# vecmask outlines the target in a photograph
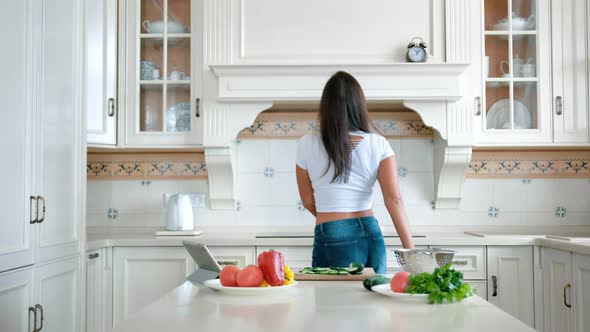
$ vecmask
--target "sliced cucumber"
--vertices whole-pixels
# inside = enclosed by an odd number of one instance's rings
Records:
[[[346,271],[339,271],[338,274],[341,275],[350,275],[350,273]]]

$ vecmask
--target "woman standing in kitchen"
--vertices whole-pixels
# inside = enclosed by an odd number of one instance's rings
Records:
[[[360,85],[354,77],[345,72],[338,72],[329,79],[324,88],[319,109],[319,132],[306,135],[297,142],[296,173],[300,197],[304,207],[316,217],[312,264],[314,267],[347,266],[352,262],[359,262],[373,268],[376,273],[382,274],[386,272],[386,253],[385,244],[377,221],[372,210],[374,184],[378,179],[383,195],[384,201],[404,248],[413,248],[413,242],[408,225],[405,209],[401,196],[395,155],[387,140],[382,136],[371,131],[372,126],[369,120],[364,94]]]

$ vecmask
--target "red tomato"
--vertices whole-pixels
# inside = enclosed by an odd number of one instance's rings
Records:
[[[239,287],[258,287],[262,283],[263,279],[263,274],[261,270],[258,266],[253,265],[249,265],[238,273],[236,279]]]
[[[231,266],[226,266],[221,270],[219,278],[222,285],[226,287],[236,287],[238,286],[236,278],[241,269],[239,267],[229,265]]]
[[[410,273],[405,271],[403,271],[395,274],[390,283],[390,287],[393,292],[404,293],[406,288],[408,284]]]

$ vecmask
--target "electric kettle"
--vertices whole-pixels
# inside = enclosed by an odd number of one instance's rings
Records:
[[[190,196],[186,194],[178,194],[170,196],[168,203],[167,218],[167,224],[166,229],[172,231],[179,231],[194,230],[194,221],[193,210],[191,202]]]

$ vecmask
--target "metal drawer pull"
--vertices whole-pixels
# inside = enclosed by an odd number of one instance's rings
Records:
[[[37,220],[37,223],[42,223],[44,221],[46,214],[45,198],[42,196],[37,196],[37,200],[40,200],[42,203],[42,208],[43,216]],[[39,204],[38,205],[39,207]]]
[[[498,295],[498,289],[497,276],[494,275],[490,278],[492,278],[493,287],[493,291],[492,296],[495,297]]]
[[[468,265],[468,260],[453,260],[452,263],[452,265],[461,265],[465,266]]]
[[[109,98],[107,103],[108,111],[107,115],[110,117],[114,117],[116,108],[115,101],[115,99],[113,98]]]
[[[34,321],[33,331],[31,332],[35,332],[39,331],[37,329],[36,323],[37,325],[37,313],[35,309],[36,308],[30,307],[28,308],[29,314],[29,322],[30,324],[31,311],[33,314],[33,323]]]
[[[481,97],[477,96],[479,97],[475,97],[475,107],[476,111],[475,115],[478,116],[480,116],[482,113],[482,108]]]
[[[200,98],[196,98],[195,103],[196,116],[197,118],[200,117]]]
[[[30,220],[30,224],[34,224],[38,222],[38,203],[37,196],[30,196],[30,216],[31,216]],[[34,218],[33,220],[33,216],[34,214]]]
[[[562,115],[563,113],[563,98],[561,96],[557,96],[556,99],[556,115]]]
[[[88,258],[91,259],[95,259],[99,257],[99,253],[92,253],[94,254],[89,254]]]
[[[40,310],[41,315],[40,316],[40,327],[35,331],[41,331],[43,327],[44,316],[44,312],[43,308],[40,304],[36,304],[35,307],[35,308]]]
[[[236,260],[228,260],[224,261],[217,261],[218,264],[222,266],[227,265],[232,265],[236,266],[238,265],[238,261]]]
[[[563,291],[563,296],[564,304],[567,308],[571,308],[571,304],[569,304],[567,303],[566,294],[568,288],[571,288],[571,284],[569,283],[568,283],[564,286]]]

